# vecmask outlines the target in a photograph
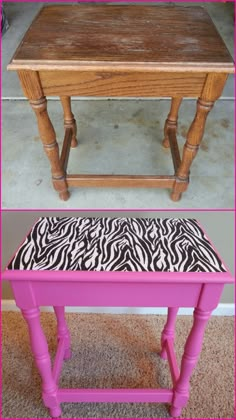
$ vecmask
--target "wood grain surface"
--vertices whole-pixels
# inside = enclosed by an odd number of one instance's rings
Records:
[[[40,71],[39,75],[42,87],[45,95],[90,96],[105,96],[114,97],[121,96],[125,97],[138,96],[144,97],[167,96],[175,96],[196,97],[200,95],[206,78],[206,73],[180,72],[175,73],[171,72],[153,72],[135,71],[129,72],[113,71],[109,72],[105,71],[55,71],[52,70],[48,71]]]
[[[105,65],[113,63],[131,65],[137,64],[163,66],[176,69],[180,67],[184,70],[185,66],[198,69],[202,72],[208,66],[218,68],[222,71],[233,72],[233,61],[225,45],[205,9],[198,6],[191,7],[177,6],[155,6],[127,5],[123,6],[85,5],[58,5],[43,7],[27,32],[8,67],[9,69],[30,68],[30,64],[38,66],[42,65],[45,70],[62,65],[66,68],[74,64],[76,68],[86,63],[95,68],[98,63]]]

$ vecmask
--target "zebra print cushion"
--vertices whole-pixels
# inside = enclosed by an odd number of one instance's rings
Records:
[[[107,271],[156,271],[179,272],[214,272],[227,271],[200,227],[197,221],[193,219],[171,219],[98,218],[50,217],[48,218],[40,218],[33,227],[30,233],[10,263],[7,269],[28,270],[84,270]]]
[[[200,227],[197,221],[193,219],[146,219],[124,218],[107,218],[43,217],[38,220],[10,263],[7,269],[14,270],[84,270],[107,271],[157,271],[186,272],[191,271],[208,272],[227,271]]]

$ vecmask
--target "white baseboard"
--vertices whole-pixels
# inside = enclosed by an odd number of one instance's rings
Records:
[[[109,307],[66,307],[66,312],[75,313],[98,313],[121,314],[144,314],[167,315],[167,308],[133,308],[123,307],[119,308]],[[220,303],[218,307],[214,310],[212,315],[219,316],[234,316],[235,310],[234,304]],[[2,300],[1,305],[2,311],[19,311],[19,309],[16,305],[14,300]],[[194,309],[190,308],[180,308],[178,314],[181,315],[192,315]],[[54,308],[50,307],[41,307],[41,312],[52,312]]]

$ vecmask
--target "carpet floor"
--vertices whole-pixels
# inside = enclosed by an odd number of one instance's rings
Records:
[[[160,337],[165,321],[165,316],[147,315],[72,314],[70,312],[67,316],[68,325],[71,333],[73,358],[64,363],[60,381],[60,387],[109,388],[143,388],[170,387],[171,380],[167,363],[158,356],[160,349]],[[209,322],[205,333],[202,351],[198,364],[191,378],[191,389],[189,402],[182,412],[182,418],[234,418],[234,317],[213,317]],[[49,414],[41,399],[40,379],[31,354],[26,325],[20,313],[14,312],[2,312],[2,418],[50,418]],[[142,403],[64,403],[62,405],[63,418],[169,418],[168,404]],[[184,344],[192,324],[192,316],[178,316],[176,328],[176,351],[178,362],[180,362]],[[42,313],[41,320],[53,359],[56,351],[55,320],[53,313]]]

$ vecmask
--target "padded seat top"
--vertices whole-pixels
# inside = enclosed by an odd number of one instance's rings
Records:
[[[148,218],[115,218],[101,217],[97,218],[83,217],[42,217],[37,221],[9,264],[7,270],[65,270],[105,271],[188,272],[225,272],[226,269],[196,219],[182,219],[170,218],[166,219]]]

